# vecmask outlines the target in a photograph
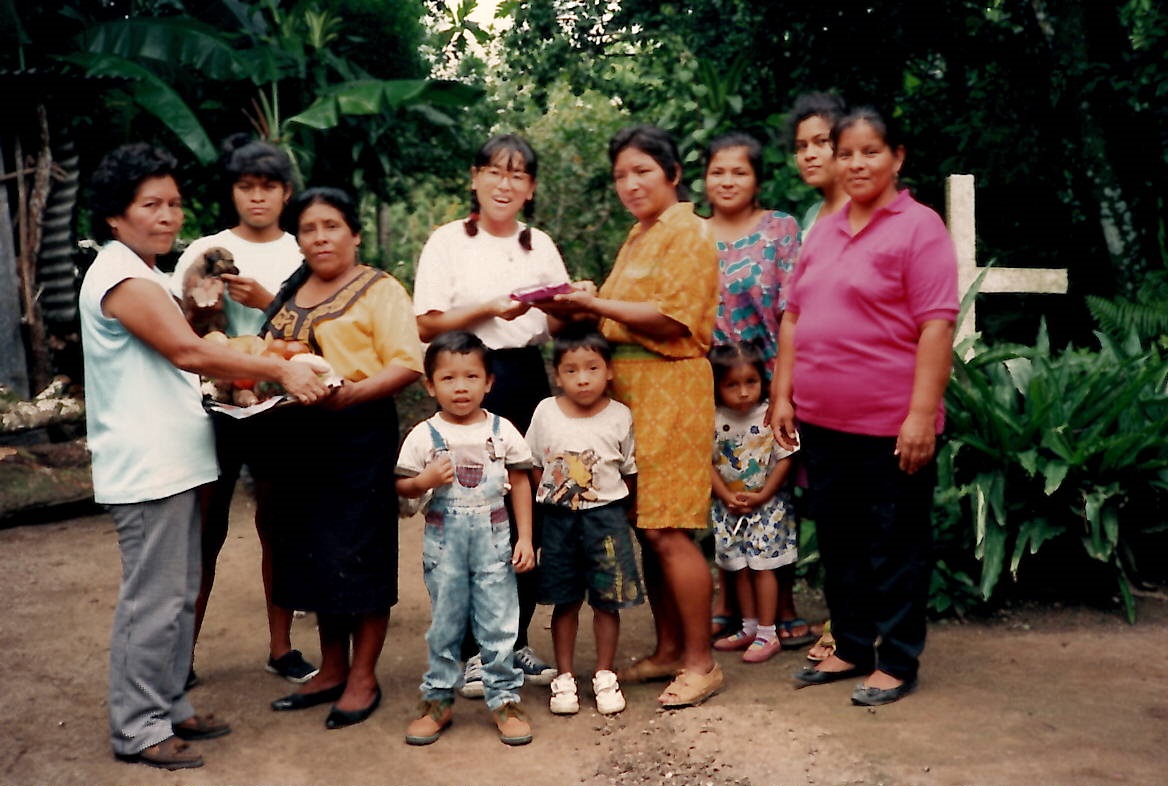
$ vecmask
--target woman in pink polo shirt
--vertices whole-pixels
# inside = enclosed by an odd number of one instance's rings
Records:
[[[925,642],[925,614],[931,566],[931,505],[936,476],[935,447],[944,419],[943,396],[950,372],[953,325],[958,311],[956,257],[942,218],[896,186],[906,152],[891,126],[871,107],[846,114],[831,131],[836,160],[851,203],[820,221],[808,240],[788,289],[788,306],[781,323],[772,422],[778,441],[789,448],[800,441],[809,481],[812,519],[816,522],[826,575],[825,588],[837,649],[832,656],[795,674],[797,688],[862,676],[851,697],[854,704],[869,706],[896,701],[916,688],[919,657]]]

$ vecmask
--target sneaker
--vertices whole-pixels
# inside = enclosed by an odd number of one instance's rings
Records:
[[[459,689],[459,693],[465,698],[480,699],[484,697],[484,688],[482,674],[482,666],[481,655],[475,654],[466,661],[462,685]]]
[[[500,735],[500,740],[505,744],[513,746],[529,744],[533,737],[530,724],[526,718],[525,714],[517,702],[506,702],[492,713]]]
[[[302,684],[307,682],[318,673],[319,669],[304,658],[299,650],[294,649],[277,659],[269,657],[266,667],[267,671],[276,674],[293,683]]]
[[[730,651],[745,650],[755,641],[756,635],[741,630],[731,635],[718,639],[713,644],[713,648],[718,651]]]
[[[595,673],[592,683],[598,712],[603,715],[609,715],[618,713],[624,710],[626,706],[626,702],[618,682],[617,675],[610,670],[602,670]]]
[[[768,660],[783,649],[781,639],[777,638],[766,640],[759,638],[755,638],[748,648],[744,651],[741,658],[743,662],[750,663],[761,663]]]
[[[513,652],[515,665],[519,667],[523,673],[525,683],[535,685],[549,685],[557,675],[556,669],[540,659],[529,645]]]
[[[571,673],[561,673],[552,680],[551,687],[551,696],[548,709],[554,714],[563,715],[576,714],[579,710],[579,703],[576,680]]]

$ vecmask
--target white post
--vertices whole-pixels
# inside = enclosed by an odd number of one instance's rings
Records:
[[[946,184],[946,204],[949,230],[955,246],[958,265],[958,287],[962,300],[982,271],[976,261],[975,207],[974,175],[955,174],[948,176]],[[978,294],[1001,293],[1033,293],[1066,294],[1068,286],[1067,269],[1013,268],[990,268],[981,282]],[[955,329],[955,344],[975,332],[976,299]]]

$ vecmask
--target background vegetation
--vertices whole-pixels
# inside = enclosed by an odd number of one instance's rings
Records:
[[[14,255],[38,277],[24,305],[28,366],[34,383],[67,362],[69,351],[50,353],[41,345],[72,346],[77,239],[87,236],[88,220],[76,193],[104,151],[127,140],[150,139],[181,156],[190,239],[224,224],[214,160],[220,139],[247,129],[289,149],[305,183],[338,183],[355,189],[363,199],[366,259],[411,283],[418,250],[433,227],[464,214],[472,152],[494,131],[518,130],[541,154],[537,222],[557,240],[574,275],[602,279],[630,222],[612,194],[604,150],[610,133],[630,122],[654,122],[675,132],[687,163],[686,180],[701,200],[701,148],[716,133],[744,129],[767,143],[763,203],[800,215],[813,198],[792,168],[784,113],[801,91],[826,90],[891,111],[908,131],[906,182],[921,200],[942,210],[944,176],[961,171],[977,176],[979,261],[1012,266],[1066,267],[1072,291],[1066,296],[993,296],[978,304],[980,337],[960,349],[949,397],[951,425],[938,497],[939,559],[933,598],[937,611],[959,612],[996,599],[1025,576],[1102,573],[1131,611],[1132,587],[1163,576],[1166,445],[1164,333],[1168,323],[1168,229],[1162,184],[1168,181],[1168,12],[1156,0],[872,0],[863,5],[717,0],[665,3],[640,0],[504,0],[490,26],[474,21],[475,0],[70,0],[44,5],[0,0],[0,79],[8,99],[0,149],[9,208],[0,210],[0,236],[14,237]],[[64,226],[39,238],[25,226],[37,211]],[[1042,555],[1058,554],[1048,571]]]

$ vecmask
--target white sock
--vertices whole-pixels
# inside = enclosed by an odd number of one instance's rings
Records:
[[[762,626],[760,625],[757,627],[756,638],[765,642],[769,642],[777,638],[776,626],[772,624],[768,626]]]
[[[757,618],[744,618],[742,622],[742,632],[747,635],[755,635],[759,627]]]

